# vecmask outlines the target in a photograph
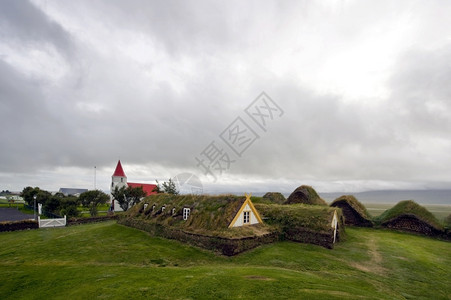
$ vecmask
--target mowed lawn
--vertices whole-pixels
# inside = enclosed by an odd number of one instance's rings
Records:
[[[0,299],[326,299],[451,299],[451,243],[414,235],[383,230],[347,228],[347,240],[338,244],[333,251],[317,246],[288,242],[282,242],[263,246],[235,257],[225,257],[174,241],[152,237],[146,233],[110,222],[59,228],[0,233]]]

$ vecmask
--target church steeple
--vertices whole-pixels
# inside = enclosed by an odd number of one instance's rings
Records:
[[[112,176],[111,190],[112,192],[117,185],[120,188],[124,186],[126,187],[127,185],[127,178],[124,171],[123,170],[120,160],[119,160],[117,164],[116,168]]]
[[[113,176],[123,177],[127,177],[126,176],[123,170],[120,160],[119,160],[116,167],[115,172],[114,170]]]

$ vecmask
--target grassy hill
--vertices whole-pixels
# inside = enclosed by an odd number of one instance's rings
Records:
[[[451,294],[449,279],[451,272],[451,243],[413,235],[381,230],[354,228],[347,229],[347,239],[331,250],[316,246],[291,242],[282,242],[263,246],[235,257],[224,257],[174,241],[152,237],[143,232],[109,222],[62,228],[0,233],[0,299],[84,299],[98,298],[119,299],[234,299],[238,298],[261,299],[294,298],[337,299],[362,298],[369,299],[448,299]]]

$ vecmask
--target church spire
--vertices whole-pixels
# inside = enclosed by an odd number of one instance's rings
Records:
[[[120,160],[119,160],[116,167],[115,172],[114,171],[113,176],[122,177],[126,177],[126,176],[123,170]]]

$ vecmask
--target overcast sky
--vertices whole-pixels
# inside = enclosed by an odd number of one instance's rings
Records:
[[[385,189],[451,188],[451,1],[124,1],[59,1],[45,0],[29,1],[1,0],[0,5],[0,189],[19,191],[29,185],[53,191],[63,187],[94,188],[108,190],[116,163],[120,158],[129,181],[152,183],[155,179],[164,180],[185,172],[199,176],[206,192],[252,192],[279,191],[289,193],[301,184],[308,184],[322,192]],[[250,110],[260,109],[261,116],[245,113]],[[264,120],[263,128],[257,122]]]

